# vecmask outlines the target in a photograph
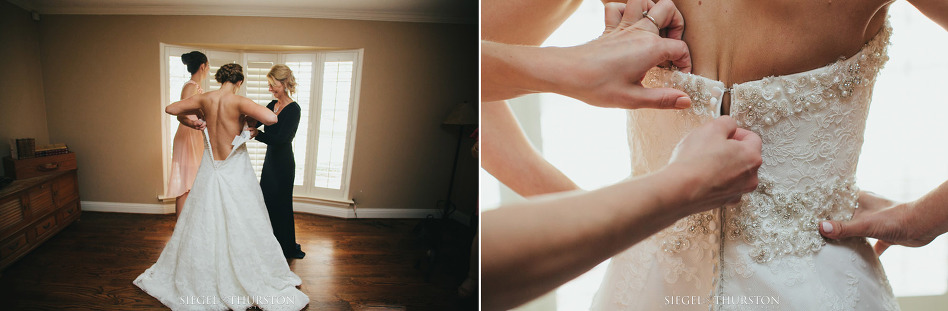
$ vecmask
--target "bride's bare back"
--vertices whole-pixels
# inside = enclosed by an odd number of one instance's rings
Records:
[[[756,80],[769,76],[792,74],[822,67],[855,54],[880,31],[884,24],[888,6],[892,0],[832,0],[814,1],[780,0],[763,1],[753,0],[673,0],[681,12],[685,22],[684,41],[688,44],[691,54],[694,74],[723,82],[728,86],[738,83]],[[725,97],[725,112],[729,111],[729,98]]]
[[[239,86],[227,81],[219,90],[193,96],[187,99],[174,103],[166,108],[167,113],[176,115],[197,113],[199,111],[203,113],[213,154],[214,160],[224,160],[231,153],[233,138],[242,132],[245,122],[245,117],[248,116],[267,125],[276,123],[277,117],[273,112],[245,97],[233,94]]]
[[[257,104],[245,97],[217,90],[206,94],[206,99],[200,102],[207,126],[208,134],[215,160],[225,160],[232,148],[231,144],[235,136],[240,134],[244,127],[246,115],[258,120],[270,120],[266,114],[274,116],[271,123],[263,122],[269,124],[275,123],[276,117],[273,112]]]

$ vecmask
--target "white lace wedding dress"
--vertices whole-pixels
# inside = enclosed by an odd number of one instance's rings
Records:
[[[232,151],[225,160],[214,161],[205,129],[205,149],[202,161],[189,196],[178,219],[173,233],[156,263],[137,278],[133,283],[173,310],[245,310],[253,305],[265,310],[302,310],[309,302],[309,298],[295,287],[301,284],[301,279],[290,270],[279,244],[273,234],[260,188],[251,166],[245,143],[250,138],[247,130],[235,138]]]
[[[762,155],[764,162],[759,171],[760,184],[757,190],[744,196],[740,203],[687,217],[613,258],[593,303],[592,310],[891,310],[899,309],[880,263],[865,239],[826,241],[818,232],[819,221],[826,219],[849,219],[857,207],[854,177],[873,87],[877,73],[888,59],[886,52],[891,28],[887,25],[856,55],[824,67],[800,73],[735,84],[730,90],[721,82],[695,75],[657,68],[649,72],[644,82],[648,87],[671,87],[685,91],[693,100],[692,108],[681,111],[640,109],[628,112],[628,123],[633,175],[648,174],[666,165],[674,146],[692,129],[720,115],[720,103],[725,92],[731,92],[731,115],[739,125],[760,135],[763,141]]]

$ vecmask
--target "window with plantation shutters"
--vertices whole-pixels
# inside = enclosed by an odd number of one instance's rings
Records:
[[[227,51],[180,46],[162,45],[163,56],[162,73],[162,113],[165,106],[179,99],[181,89],[190,76],[180,59],[181,54],[196,50],[203,52],[209,57],[210,73],[202,85],[208,91],[218,90],[220,86],[214,79],[215,71],[226,63],[239,63],[244,69],[245,81],[238,93],[264,106],[274,99],[270,92],[266,75],[275,64],[284,64],[292,70],[297,81],[296,92],[290,96],[301,108],[300,124],[293,142],[296,164],[294,196],[347,201],[349,175],[352,156],[351,152],[354,136],[355,113],[358,101],[358,75],[360,68],[361,51],[324,51],[302,52],[267,51]],[[165,172],[166,181],[170,165],[173,137],[179,125],[175,117],[162,114]],[[259,179],[266,152],[266,144],[251,140],[247,145],[254,171]]]

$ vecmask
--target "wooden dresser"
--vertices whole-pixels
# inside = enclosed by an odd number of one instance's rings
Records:
[[[0,272],[79,218],[81,212],[79,198],[77,174],[74,167],[56,171],[40,176],[17,180],[0,190]]]

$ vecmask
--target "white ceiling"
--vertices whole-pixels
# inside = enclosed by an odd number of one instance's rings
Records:
[[[27,10],[36,11],[41,14],[84,14],[107,15],[204,15],[294,17],[416,22],[455,23],[476,24],[478,19],[478,0],[270,0],[264,1],[256,0],[99,0],[6,0]]]

